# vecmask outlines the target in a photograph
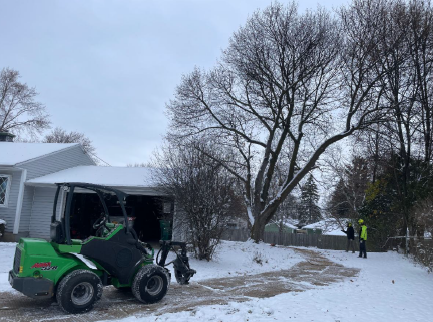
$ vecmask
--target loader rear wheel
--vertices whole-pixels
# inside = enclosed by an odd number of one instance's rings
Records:
[[[162,267],[155,265],[151,264],[143,267],[138,271],[134,279],[132,286],[132,291],[135,297],[140,301],[144,303],[154,303],[160,301],[166,294],[168,289],[169,281],[167,272]]]
[[[74,314],[79,313],[83,313],[91,310],[95,302],[101,298],[103,286],[99,277],[93,272],[86,270],[76,270],[64,277],[59,284],[57,289],[56,298],[59,305],[62,310],[68,313]]]

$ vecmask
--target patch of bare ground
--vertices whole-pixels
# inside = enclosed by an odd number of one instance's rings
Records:
[[[319,286],[324,286],[358,275],[358,270],[344,267],[329,260],[322,256],[318,252],[311,250],[294,248],[306,259],[289,269],[253,275],[223,278],[210,279],[198,282],[193,282],[189,285],[183,286],[176,284],[171,285],[167,294],[163,300],[157,303],[145,305],[135,300],[131,293],[118,291],[112,287],[105,288],[103,296],[91,312],[80,315],[69,315],[62,313],[57,305],[51,301],[39,301],[31,299],[17,292],[0,292],[0,322],[31,322],[54,321],[77,322],[107,320],[115,320],[134,315],[137,316],[158,315],[183,311],[191,311],[200,306],[209,305],[224,305],[231,301],[241,302],[248,301],[252,298],[266,298],[289,292],[301,292]]]

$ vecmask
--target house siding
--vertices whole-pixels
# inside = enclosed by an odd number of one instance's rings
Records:
[[[82,149],[80,145],[78,145],[71,148],[60,151],[37,159],[32,161],[28,161],[20,164],[19,166],[23,168],[27,169],[27,180],[42,176],[62,170],[82,165],[96,165],[90,158]]]
[[[23,199],[23,203],[22,207],[21,214],[19,229],[20,232],[29,232],[30,221],[32,205],[34,196],[34,189],[36,188],[29,186],[25,186],[24,191]]]
[[[4,170],[0,170],[0,174],[11,175],[11,182],[9,194],[8,199],[8,207],[0,207],[0,218],[6,220],[7,224],[5,231],[8,232],[12,232],[13,230],[15,219],[17,203],[20,183],[22,172],[21,170],[16,171]]]
[[[50,235],[50,230],[51,218],[53,211],[53,203],[55,195],[56,189],[54,188],[47,188],[35,187],[34,190],[33,203],[31,211],[30,225],[29,236],[34,238],[38,238],[49,239]],[[57,213],[61,205],[60,198],[57,204]]]

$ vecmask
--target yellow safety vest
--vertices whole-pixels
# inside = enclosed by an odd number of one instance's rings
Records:
[[[361,233],[360,238],[364,240],[367,240],[367,228],[364,224],[361,228]]]

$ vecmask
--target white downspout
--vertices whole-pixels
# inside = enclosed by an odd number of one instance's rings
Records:
[[[27,171],[28,170],[20,168],[16,168],[22,170],[21,175],[19,190],[18,195],[17,205],[15,219],[13,231],[13,234],[18,234],[19,230],[20,220],[22,207],[24,194],[24,182],[26,181],[27,175]]]
[[[61,221],[62,216],[64,211],[65,203],[64,205],[65,193],[63,189],[61,189],[61,191],[59,195],[60,199],[60,203],[59,210],[57,213],[56,218],[56,220]]]

